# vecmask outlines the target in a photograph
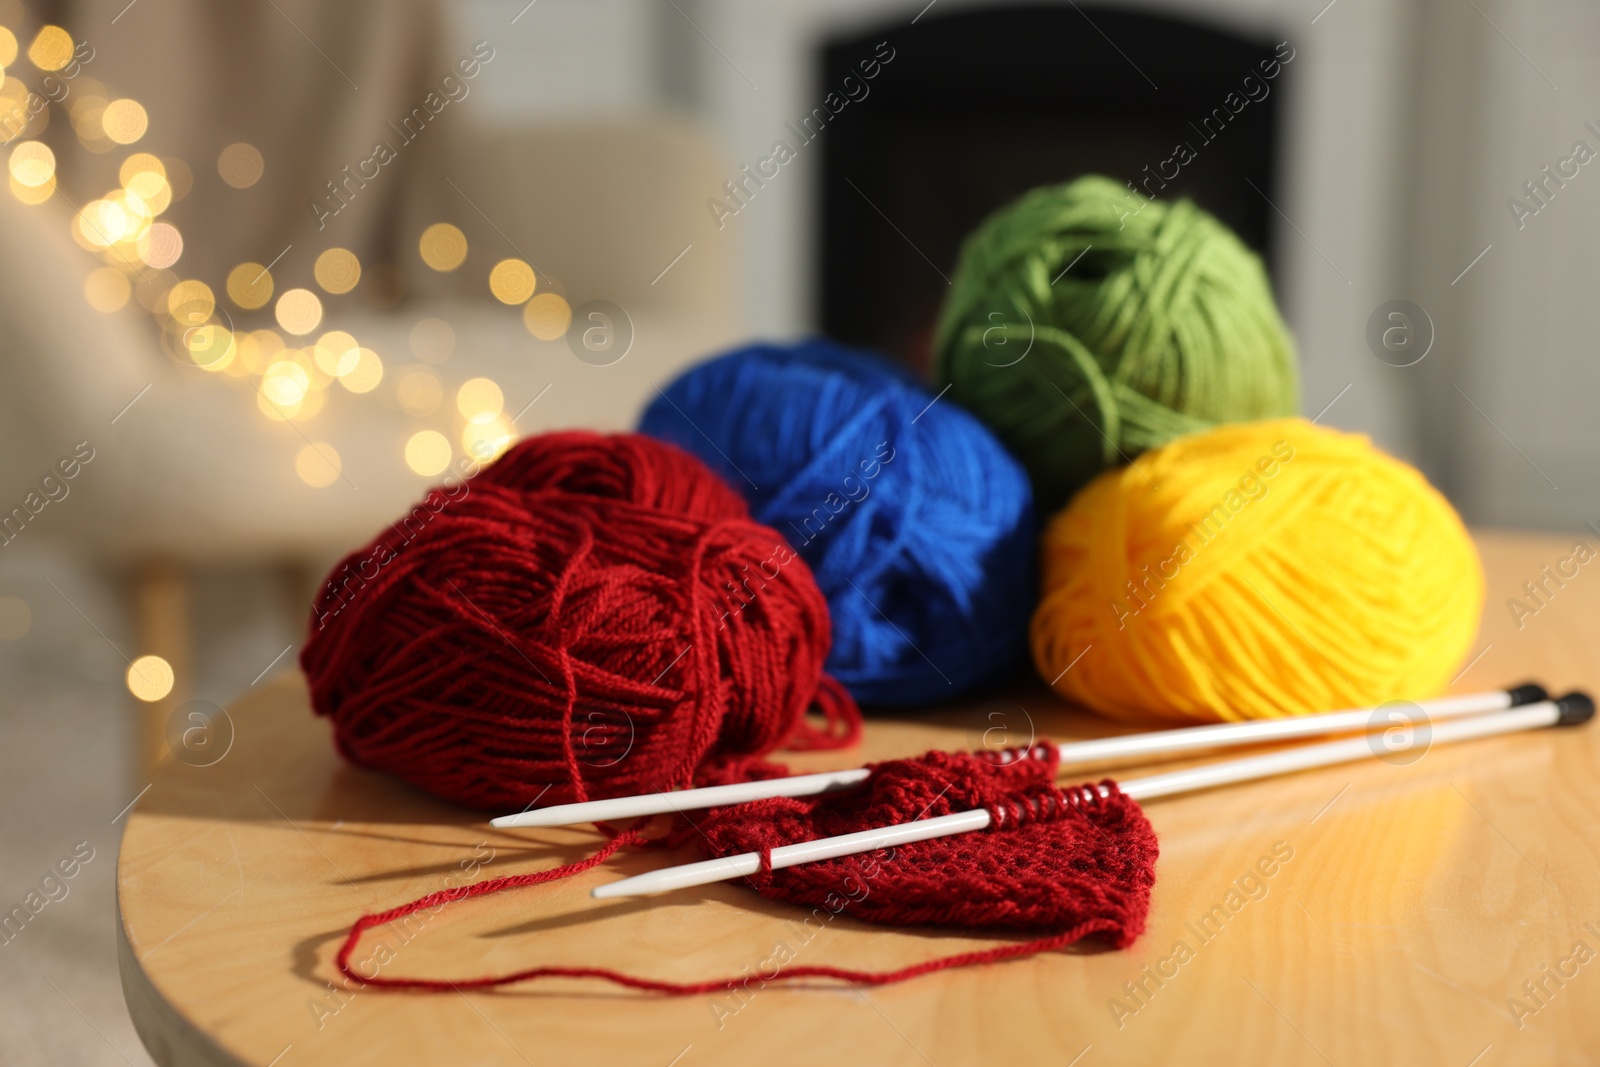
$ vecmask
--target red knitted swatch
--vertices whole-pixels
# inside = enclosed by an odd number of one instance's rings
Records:
[[[857,790],[809,797],[771,799],[709,811],[698,823],[707,853],[717,856],[769,851],[781,845],[981,808],[991,811],[992,828],[895,847],[888,856],[867,853],[804,864],[751,876],[751,885],[764,896],[811,907],[843,904],[843,914],[890,925],[941,925],[1061,930],[1087,921],[1120,948],[1132,943],[1143,930],[1157,852],[1154,834],[1140,807],[1107,781],[1105,797],[1093,785],[1059,789],[1053,782],[1058,765],[1055,747],[1046,741],[1009,763],[986,754],[931,752],[920,758],[875,764],[872,777]]]
[[[711,810],[689,831],[711,856],[761,852],[785,844],[979,808],[988,809],[994,822],[989,829],[762,873],[744,881],[763,896],[884,924],[1027,930],[1038,933],[1033,939],[928,960],[891,971],[871,971],[816,965],[783,968],[771,981],[826,977],[866,984],[886,984],[938,970],[998,961],[1055,949],[1096,934],[1119,948],[1131,944],[1144,930],[1158,849],[1154,832],[1138,805],[1110,782],[1061,790],[1054,785],[1057,749],[1046,741],[1016,759],[933,752],[921,758],[876,764],[871,778],[857,789],[810,798],[781,798]],[[545,871],[493,879],[430,896],[356,921],[336,958],[340,972],[360,983],[380,988],[438,991],[491,987],[545,977],[593,977],[631,988],[674,994],[693,994],[738,987],[749,975],[684,983],[647,979],[602,967],[547,965],[501,975],[444,980],[362,974],[349,963],[365,931],[426,908],[557,879],[594,867],[625,844],[643,844],[637,830],[628,830],[582,861]]]
[[[696,457],[647,437],[572,432],[527,438],[474,477],[439,489],[333,571],[319,596],[302,659],[315,711],[330,718],[343,755],[462,805],[501,811],[784,773],[762,758],[777,748],[841,747],[858,737],[861,717],[848,693],[821,669],[831,643],[828,610],[810,572],[779,533],[750,519],[744,502]],[[808,709],[822,713],[822,727],[805,722]]]

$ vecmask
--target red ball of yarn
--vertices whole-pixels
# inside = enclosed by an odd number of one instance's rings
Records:
[[[318,598],[302,660],[316,713],[330,717],[343,755],[463,805],[506,810],[780,773],[760,758],[779,747],[839,747],[857,739],[861,718],[849,695],[821,669],[831,643],[827,607],[808,569],[776,531],[751,521],[741,498],[689,453],[642,436],[573,432],[527,438],[472,478],[434,490],[405,516],[335,568]],[[827,718],[821,729],[802,718],[813,705]]]

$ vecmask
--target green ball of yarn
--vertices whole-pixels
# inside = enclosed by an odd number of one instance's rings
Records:
[[[1029,469],[1043,513],[1055,508],[1101,471],[1186,433],[1223,423],[1293,415],[1299,410],[1296,355],[1259,259],[1223,223],[1188,200],[1147,200],[1113,179],[1089,175],[1067,184],[1035,189],[988,218],[966,241],[935,337],[935,374],[956,399],[990,425]]]

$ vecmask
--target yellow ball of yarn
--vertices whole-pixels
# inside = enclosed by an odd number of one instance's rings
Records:
[[[1126,719],[1235,720],[1292,715],[1432,696],[1450,682],[1478,628],[1485,585],[1477,552],[1455,511],[1417,470],[1377,450],[1366,437],[1327,429],[1297,418],[1229,425],[1183,437],[1089,483],[1049,524],[1042,539],[1043,594],[1030,631],[1036,666],[1060,694],[1104,714]]]

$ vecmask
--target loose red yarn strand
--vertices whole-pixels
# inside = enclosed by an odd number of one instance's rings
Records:
[[[697,830],[710,855],[759,854],[760,870],[748,880],[762,896],[806,907],[829,906],[840,886],[880,877],[876,867],[855,869],[849,857],[798,866],[774,877],[770,854],[774,846],[978,806],[991,810],[991,832],[932,839],[896,850],[894,872],[870,898],[863,894],[848,914],[868,922],[1057,931],[1031,940],[934,958],[883,972],[820,965],[786,968],[764,981],[826,978],[871,985],[892,983],[941,970],[997,962],[1064,947],[1096,933],[1121,947],[1132,943],[1144,929],[1159,848],[1154,832],[1138,806],[1111,781],[1062,789],[1053,783],[1059,759],[1055,745],[1043,740],[1030,748],[996,755],[931,752],[922,757],[874,764],[869,781],[859,790],[815,797],[777,798],[708,811],[697,824],[682,819],[663,837],[645,839],[643,819],[620,831],[603,847],[580,861],[529,874],[507,876],[433,894],[355,922],[336,958],[339,972],[366,986],[434,992],[500,986],[545,977],[597,978],[627,988],[678,995],[734,988],[750,980],[749,974],[691,983],[649,979],[602,967],[546,965],[501,975],[449,980],[363,976],[349,964],[364,932],[426,908],[436,911],[458,900],[553,881],[593,868],[626,845],[673,847]]]
[[[451,992],[498,987],[543,978],[559,977],[600,979],[627,988],[673,995],[690,995],[735,988],[750,980],[749,974],[697,982],[679,982],[645,978],[608,968],[577,966],[542,966],[500,975],[450,980],[359,975],[349,963],[365,932],[427,908],[447,906],[456,901],[559,880],[596,867],[624,846],[647,843],[636,830],[624,831],[584,859],[539,872],[490,879],[461,888],[434,892],[387,911],[364,915],[355,922],[335,958],[339,972],[362,986],[425,992]],[[1116,934],[1121,925],[1111,918],[1093,918],[1050,936],[983,950],[945,955],[893,970],[874,971],[818,965],[785,968],[765,982],[825,977],[865,985],[886,985],[939,971],[1013,959],[1065,947],[1096,933]]]

